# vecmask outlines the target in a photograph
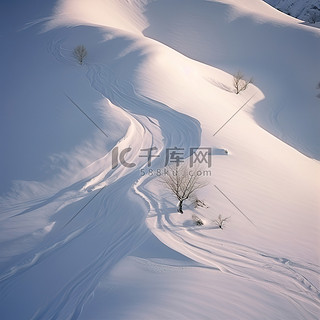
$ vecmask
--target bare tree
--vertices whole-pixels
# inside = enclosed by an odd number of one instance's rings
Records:
[[[166,167],[163,174],[160,177],[166,188],[170,190],[175,195],[179,202],[177,210],[178,212],[183,213],[183,202],[189,198],[195,191],[207,185],[207,181],[206,181],[204,176],[201,175],[202,171],[197,168],[190,168],[184,164],[178,166]]]
[[[84,58],[87,56],[87,51],[84,45],[79,45],[74,49],[73,54],[76,59],[77,59],[81,66],[83,63]]]
[[[219,214],[218,218],[214,221],[220,229],[223,229],[223,227],[226,222],[230,217],[222,218],[221,214]]]
[[[233,84],[235,89],[235,93],[238,94],[242,91],[246,90],[249,84],[254,82],[252,78],[248,80],[245,79],[243,74],[240,72],[236,72],[238,73],[233,76]]]

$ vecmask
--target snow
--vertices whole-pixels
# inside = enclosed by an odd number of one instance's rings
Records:
[[[89,1],[59,0],[54,7],[49,2],[21,4],[26,15],[20,16],[13,5],[4,5],[5,12],[18,19],[13,22],[5,18],[2,41],[5,51],[1,66],[4,71],[0,128],[1,170],[0,209],[0,316],[4,319],[317,319],[320,314],[319,199],[320,177],[319,82],[319,29],[283,14],[260,0],[235,1],[163,0],[93,0]],[[187,201],[183,216],[176,211],[176,198],[158,182],[157,174],[164,167],[167,149],[175,146],[188,156],[190,148],[211,148],[212,167],[202,165],[201,172],[210,183],[196,194],[209,208],[195,208]],[[237,96],[233,91],[231,75],[239,70],[255,81]],[[81,67],[73,57],[72,50],[80,43],[86,47],[88,55]],[[213,221],[220,215],[230,218],[222,231]],[[205,221],[203,226],[194,226],[193,213]],[[128,167],[115,158],[115,150],[123,154]],[[155,146],[151,166],[145,152]],[[242,105],[242,110],[219,130]]]
[[[264,1],[281,11],[289,15],[305,21],[311,23],[320,22],[320,4],[318,0],[266,0]]]

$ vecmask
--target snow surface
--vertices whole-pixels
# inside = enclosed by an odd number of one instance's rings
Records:
[[[53,9],[49,1],[3,4],[1,41],[5,50],[1,59],[3,95],[0,122],[1,176],[0,209],[0,319],[320,319],[320,257],[319,253],[320,211],[320,149],[319,66],[320,30],[278,11],[261,0],[183,0],[60,0]],[[211,147],[213,166],[201,172],[210,171],[209,184],[197,194],[210,208],[195,208],[187,201],[183,215],[176,213],[176,199],[160,184],[156,172],[164,166],[167,148],[180,147],[187,153],[190,148]],[[238,95],[233,93],[232,74],[239,70],[255,81]],[[112,168],[116,148],[120,151],[131,147],[124,160],[137,164],[133,168],[122,165]],[[79,43],[85,45],[89,54],[81,67],[73,57],[72,52]],[[157,154],[150,168],[142,150],[157,146]],[[219,214],[230,218],[223,231],[213,222]],[[192,219],[194,212],[205,222],[204,226],[195,226]],[[244,108],[217,133],[218,129],[244,104]]]

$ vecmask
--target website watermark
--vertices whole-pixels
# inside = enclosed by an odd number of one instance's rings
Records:
[[[174,176],[178,174],[178,171],[171,170],[169,173],[169,170],[166,168],[159,169],[147,168],[141,168],[140,171],[141,176],[151,176],[149,177],[157,176],[157,177],[166,175],[171,174]],[[211,177],[212,175],[212,171],[210,170],[204,170],[198,169],[196,170],[191,170],[187,171],[188,175],[190,176],[207,177]]]
[[[191,169],[196,165],[202,164],[207,166],[207,168],[212,168],[212,160],[213,148],[207,147],[192,147],[188,148],[176,147],[169,147],[165,149],[163,165],[165,167],[170,165],[174,165],[178,166],[188,162]],[[112,169],[114,169],[121,165],[128,168],[132,168],[138,165],[134,162],[129,162],[128,158],[130,153],[133,149],[129,147],[122,149],[115,147],[112,151]],[[153,159],[162,157],[157,147],[151,147],[149,148],[144,148],[139,150],[138,158],[146,158],[147,167],[151,168]]]

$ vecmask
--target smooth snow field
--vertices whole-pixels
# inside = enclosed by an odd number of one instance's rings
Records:
[[[7,320],[110,320],[126,319],[299,320],[320,320],[320,23],[309,24],[280,12],[261,0],[83,0],[37,1],[8,1],[0,5],[1,23],[0,195],[0,319]],[[163,182],[166,163],[171,164],[178,158],[195,174],[205,181],[205,186],[183,204],[184,214],[177,212],[177,199]],[[234,93],[233,76],[239,71],[254,82],[238,94]],[[74,48],[82,44],[88,52],[81,65],[74,56]],[[216,222],[219,216],[228,219],[221,230]],[[194,207],[194,198],[203,201],[206,205]],[[196,225],[195,219],[201,219],[204,225]]]

